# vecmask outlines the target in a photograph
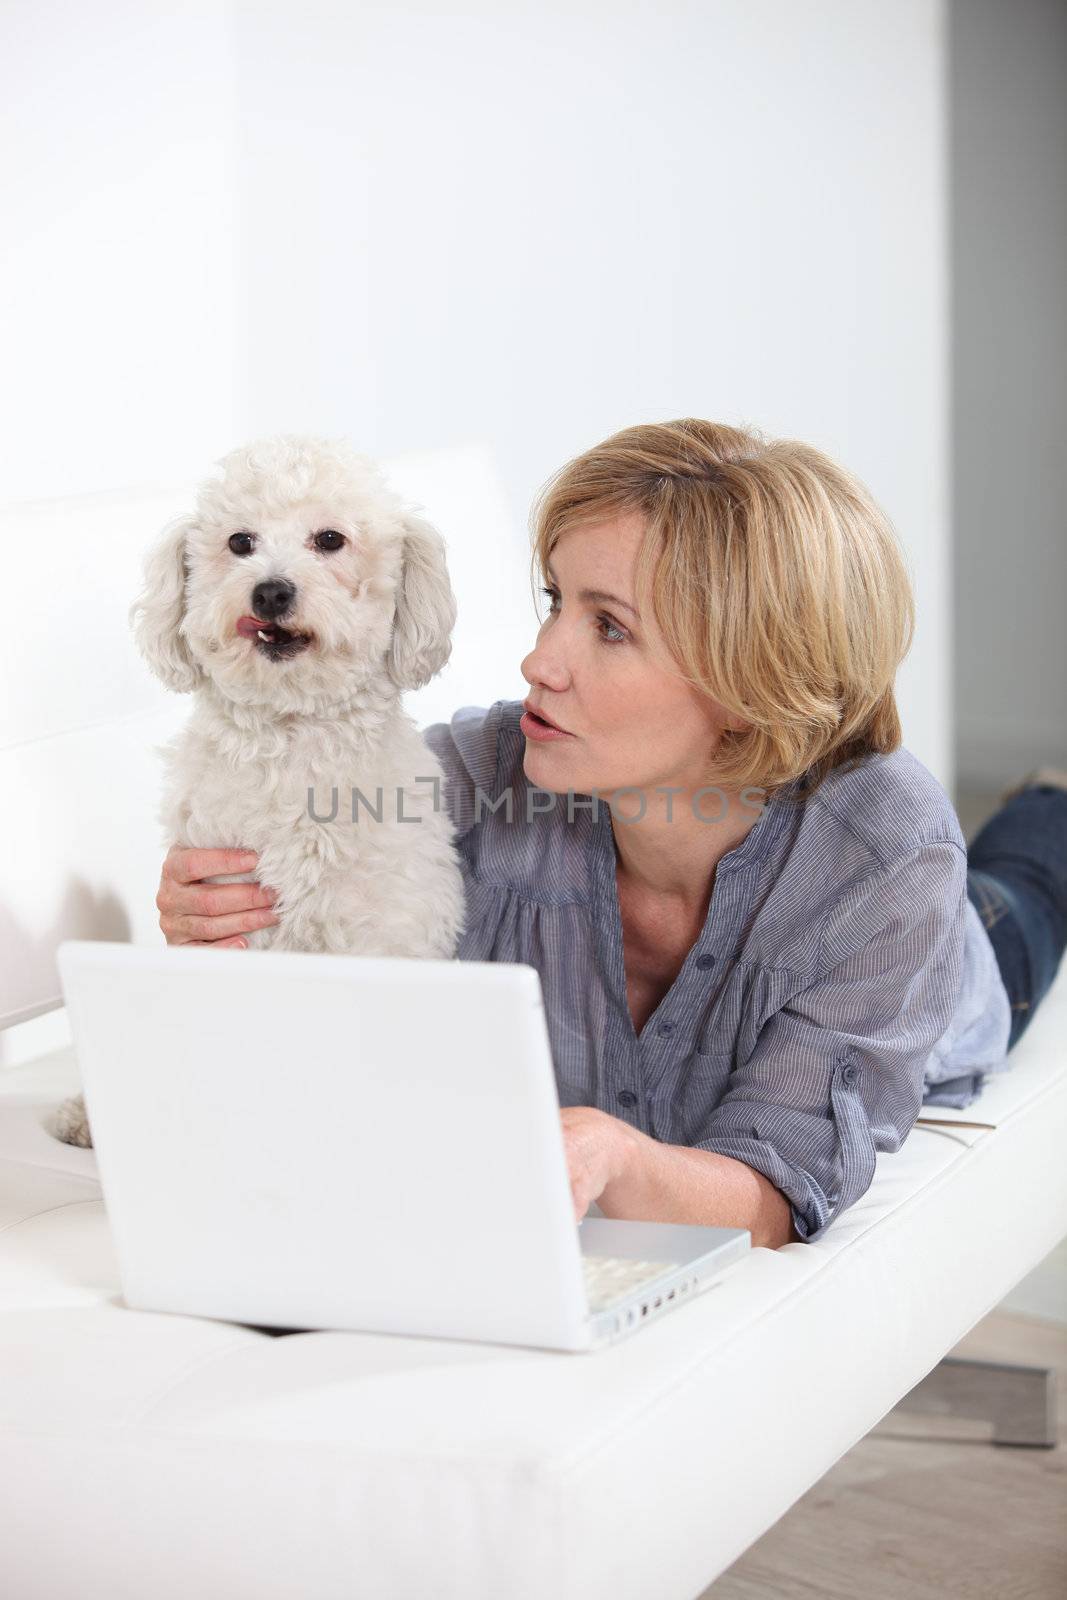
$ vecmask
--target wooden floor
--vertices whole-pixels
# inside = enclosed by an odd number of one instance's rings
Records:
[[[988,1425],[972,1420],[890,1413],[705,1593],[709,1600],[1066,1600],[1067,1580],[1067,1325],[997,1308],[953,1350],[952,1355],[1050,1366],[1057,1370],[1060,1444],[1053,1450],[992,1446]]]

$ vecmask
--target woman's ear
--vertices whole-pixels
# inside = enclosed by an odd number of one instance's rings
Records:
[[[393,634],[386,660],[387,671],[399,690],[420,689],[442,669],[451,654],[451,635],[456,619],[456,604],[447,571],[444,542],[439,533],[425,520],[408,514],[403,519],[404,534],[402,571],[397,591]]]
[[[154,673],[167,687],[179,692],[191,692],[203,678],[203,671],[193,657],[181,630],[185,612],[185,593],[187,574],[186,539],[196,524],[185,517],[168,525],[144,561],[144,587],[141,594],[129,609],[128,615],[138,649]]]

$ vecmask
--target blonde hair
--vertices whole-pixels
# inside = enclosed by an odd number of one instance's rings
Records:
[[[765,439],[757,429],[684,419],[625,428],[567,463],[544,485],[531,510],[532,576],[548,582],[547,566],[558,539],[570,529],[637,510],[646,520],[634,567],[635,602],[643,618],[653,616],[678,675],[751,727],[725,730],[712,758],[711,780],[737,790],[749,785],[772,791],[799,778],[801,795],[811,794],[832,769],[899,748],[903,737],[893,689],[896,671],[912,644],[915,618],[911,579],[890,522],[861,483],[819,451],[801,441]]]

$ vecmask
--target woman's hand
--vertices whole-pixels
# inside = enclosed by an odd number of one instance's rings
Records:
[[[254,881],[228,884],[205,884],[202,879],[249,870],[249,856],[256,862],[255,853],[236,849],[202,849],[173,845],[164,860],[156,901],[160,926],[169,945],[207,946],[217,948],[248,948],[241,934],[280,921],[272,909],[275,893]]]
[[[632,1149],[631,1128],[616,1118],[591,1106],[562,1107],[560,1114],[569,1174],[577,1221],[581,1221],[590,1205],[597,1200],[609,1183],[621,1176]]]

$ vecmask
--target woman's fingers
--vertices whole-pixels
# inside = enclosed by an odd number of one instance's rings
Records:
[[[232,848],[203,848],[172,845],[164,861],[163,875],[185,884],[216,876],[252,870],[259,862],[256,852]]]
[[[168,944],[242,947],[240,936],[260,927],[276,924],[280,919],[273,909],[275,892],[254,881],[220,884],[202,882],[204,878],[250,870],[258,859],[254,853],[233,849],[212,849],[172,845],[163,864],[156,904],[160,913],[159,924]]]
[[[174,914],[159,920],[169,943],[215,943],[263,927],[278,923],[280,919],[272,909],[264,907],[259,909],[244,910],[228,915],[203,916]]]
[[[164,909],[173,914],[209,918],[272,907],[276,898],[274,891],[256,882],[222,885],[204,884],[174,885]]]

